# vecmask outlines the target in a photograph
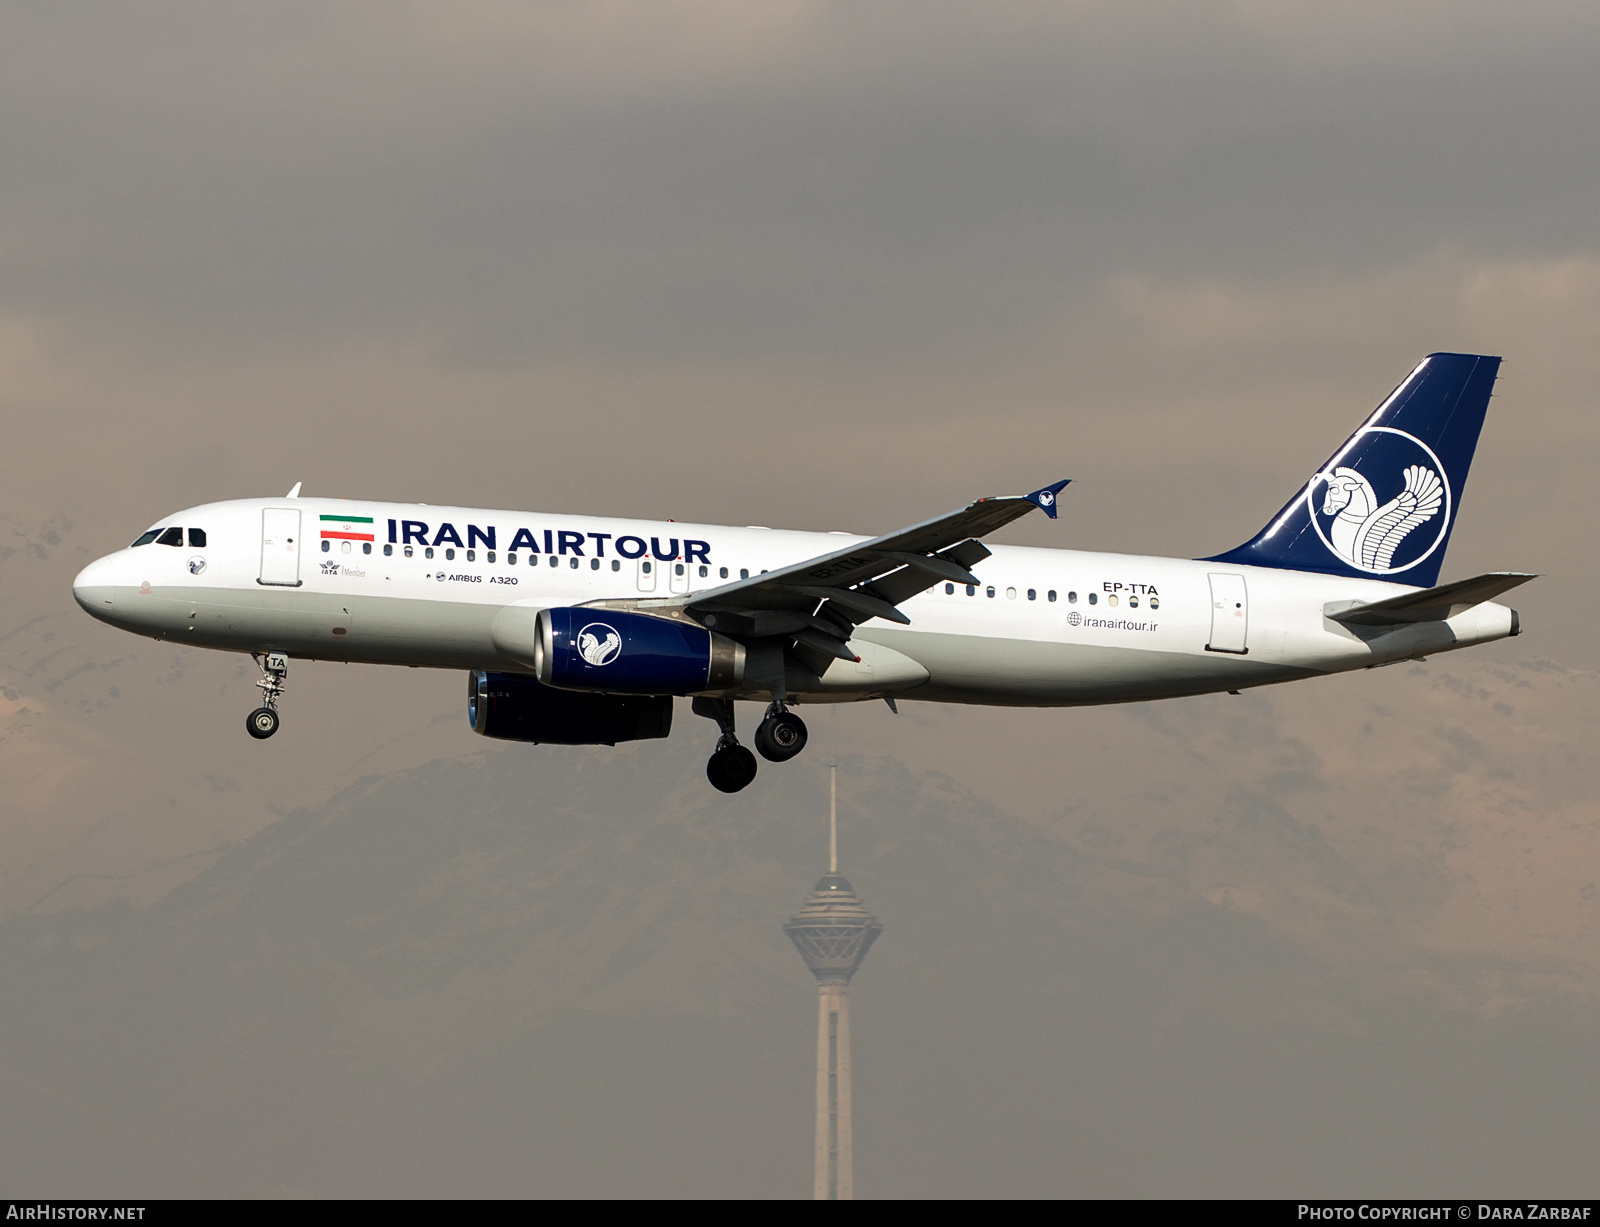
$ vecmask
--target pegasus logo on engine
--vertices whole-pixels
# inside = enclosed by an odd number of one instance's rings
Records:
[[[621,638],[615,629],[605,624],[593,623],[584,627],[577,636],[578,650],[585,662],[592,666],[600,667],[608,664],[617,657],[622,645]]]

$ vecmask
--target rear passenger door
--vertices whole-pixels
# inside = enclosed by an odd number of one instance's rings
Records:
[[[1238,574],[1213,573],[1208,576],[1212,600],[1212,622],[1210,639],[1206,646],[1207,651],[1241,654],[1247,654],[1248,607],[1245,577]]]

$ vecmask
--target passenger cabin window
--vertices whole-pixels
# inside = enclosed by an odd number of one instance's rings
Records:
[[[719,577],[726,580],[729,576],[729,570],[726,566],[719,569]]]
[[[466,551],[466,561],[471,562],[476,560],[475,549],[470,549]]]
[[[1054,589],[1047,592],[1047,600],[1054,603],[1057,599],[1057,593]]]
[[[749,577],[749,571],[745,568],[740,568],[740,576],[741,580],[748,579]]]
[[[947,595],[953,595],[955,591],[955,585],[952,583],[946,583],[944,587]]]
[[[168,546],[179,547],[183,546],[183,529],[179,527],[170,527],[161,533],[155,542]]]
[[[601,560],[598,558],[594,558],[590,560],[591,570],[599,570],[601,565]]]
[[[385,556],[392,556],[393,552],[393,548],[392,544],[385,544],[384,547],[383,552]]]
[[[372,542],[364,542],[362,545],[362,553],[369,556],[372,552]]]
[[[414,556],[413,546],[407,545],[403,547],[404,557],[409,558]]]
[[[446,560],[455,560],[455,550],[452,548],[446,548],[445,555]]]
[[[488,563],[493,564],[496,560],[496,555],[495,551],[491,550],[486,552],[486,558]]]
[[[1076,604],[1079,595],[1074,591],[1069,591],[1067,595],[1067,600],[1069,604]]]
[[[1093,605],[1097,604],[1098,596],[1096,593],[1090,592],[1087,599],[1089,605]]]
[[[159,527],[148,531],[142,534],[131,544],[130,548],[142,546],[153,543],[163,530]]]
[[[621,570],[620,560],[614,559],[611,562],[611,569],[614,573]]]
[[[205,548],[207,544],[207,536],[204,529],[188,528],[188,540],[191,548]]]
[[[506,560],[508,565],[516,565],[517,561],[517,555],[514,553],[508,553]]]
[[[549,566],[553,568],[557,567],[559,565],[559,561],[557,557],[553,555],[549,555]]]
[[[580,563],[580,559],[576,557],[573,557],[569,559],[570,565],[570,569],[579,569]]]
[[[1027,598],[1029,601],[1033,601],[1037,599],[1037,594],[1035,589],[1029,588],[1027,591]]]
[[[321,552],[330,552],[331,548],[331,542],[327,539],[323,539],[321,542]]]
[[[424,555],[425,559],[434,559],[434,551],[433,547],[425,547]]]

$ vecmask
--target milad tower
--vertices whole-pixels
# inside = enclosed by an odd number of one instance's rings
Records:
[[[837,836],[837,768],[830,768],[830,867],[798,913],[783,926],[819,983],[814,1198],[820,1200],[853,1200],[851,1069],[848,986],[883,927],[856,896],[849,881],[838,873]]]

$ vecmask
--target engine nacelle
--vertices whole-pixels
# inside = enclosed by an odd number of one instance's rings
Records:
[[[689,621],[605,609],[562,607],[538,611],[535,644],[535,667],[540,682],[565,689],[622,694],[688,694],[736,687],[744,677],[745,647]]]
[[[475,732],[493,738],[537,743],[575,745],[613,745],[620,742],[668,737],[671,729],[672,696],[614,696],[555,690],[526,675],[476,671],[469,673],[468,716]]]

